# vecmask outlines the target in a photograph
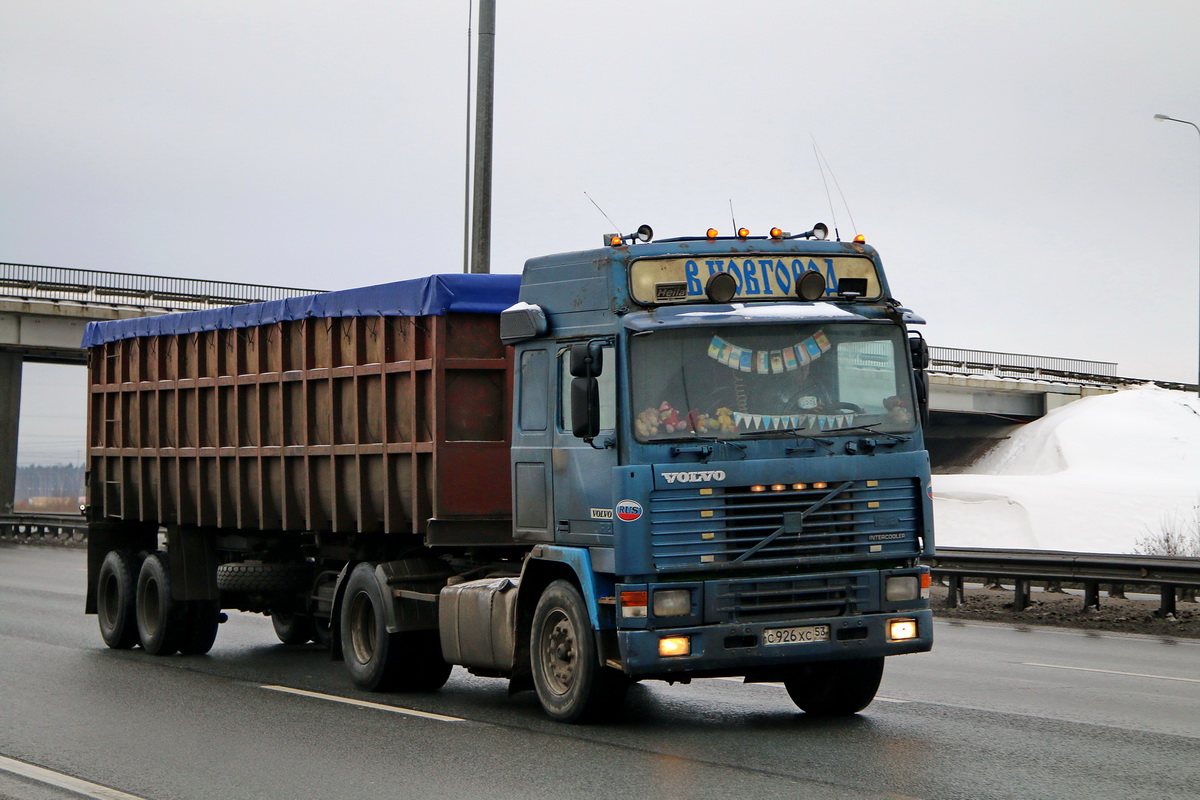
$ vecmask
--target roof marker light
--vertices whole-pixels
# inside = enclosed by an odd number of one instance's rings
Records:
[[[784,233],[781,229],[777,227],[773,227],[770,231],[770,237],[774,239],[778,239],[783,237]]]
[[[715,239],[719,234],[716,228],[709,228],[706,233],[708,239]]]
[[[865,235],[859,234],[854,237],[853,242],[856,243],[866,243]]]
[[[750,232],[748,229],[743,227],[744,228],[739,228],[737,234],[739,238],[744,239],[749,238]]]

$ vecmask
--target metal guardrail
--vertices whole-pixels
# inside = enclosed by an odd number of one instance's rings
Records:
[[[936,576],[947,578],[949,585],[947,605],[954,608],[963,600],[963,582],[965,578],[1011,578],[1015,584],[1014,609],[1020,611],[1028,607],[1031,580],[1081,583],[1084,589],[1083,608],[1099,606],[1100,584],[1105,583],[1121,587],[1128,585],[1158,587],[1160,599],[1159,615],[1175,614],[1177,589],[1200,590],[1200,559],[1145,555],[1117,555],[1052,551],[1014,550],[991,550],[971,548],[938,548],[932,558],[924,559]]]
[[[54,544],[74,546],[87,544],[87,519],[80,514],[47,514],[27,513],[4,515],[0,516],[0,541],[22,544]]]
[[[314,294],[325,290],[248,284],[220,281],[20,264],[0,263],[0,295],[31,299],[69,300],[84,302],[186,309],[195,309],[233,305]]]
[[[947,607],[956,607],[963,601],[963,584],[966,578],[980,578],[986,580],[1011,579],[1014,584],[1014,610],[1021,611],[1029,606],[1030,583],[1035,580],[1051,583],[1078,583],[1084,586],[1083,609],[1099,606],[1101,584],[1123,587],[1127,585],[1159,587],[1160,615],[1175,614],[1177,589],[1200,590],[1200,559],[1145,555],[1121,555],[1029,550],[991,550],[972,548],[938,548],[933,557],[923,559],[935,576],[948,579]],[[30,514],[0,515],[0,541],[27,544],[84,545],[87,541],[87,520],[81,515]]]

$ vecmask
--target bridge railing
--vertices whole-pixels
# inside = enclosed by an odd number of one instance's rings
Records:
[[[1116,372],[1118,365],[1114,362],[1098,361],[934,346],[930,346],[930,372],[947,375],[972,375],[1019,378],[1085,385],[1112,387],[1152,383],[1163,388],[1196,392],[1200,387],[1190,383],[1118,376]]]
[[[1116,377],[1117,364],[1113,362],[1097,361],[1033,355],[931,346],[930,351],[931,360],[937,367],[956,368],[962,371],[984,373],[1013,373],[1026,375],[1044,372],[1053,375],[1086,375],[1100,377]]]
[[[280,299],[317,293],[324,290],[249,284],[232,282],[20,264],[0,263],[0,295],[34,299],[48,299],[180,309],[195,309]]]

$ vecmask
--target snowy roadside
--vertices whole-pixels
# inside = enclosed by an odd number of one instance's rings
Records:
[[[1172,528],[1200,548],[1200,402],[1194,394],[1146,385],[1075,401],[1023,427],[962,474],[940,474],[933,477],[935,540],[938,546],[1049,550],[1119,554],[1137,553],[1141,542]]]

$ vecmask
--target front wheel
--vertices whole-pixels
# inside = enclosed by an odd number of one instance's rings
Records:
[[[574,585],[564,580],[556,580],[549,585],[540,597],[534,614],[530,644],[534,685],[542,707],[549,716],[562,722],[584,722],[596,720],[619,711],[629,685],[628,680],[621,672],[599,665],[595,639],[582,597]]]
[[[793,676],[783,681],[788,694],[798,707],[809,714],[832,716],[855,714],[868,706],[874,698],[881,680],[884,664],[884,658],[876,658],[848,661],[818,662],[796,666]]]

